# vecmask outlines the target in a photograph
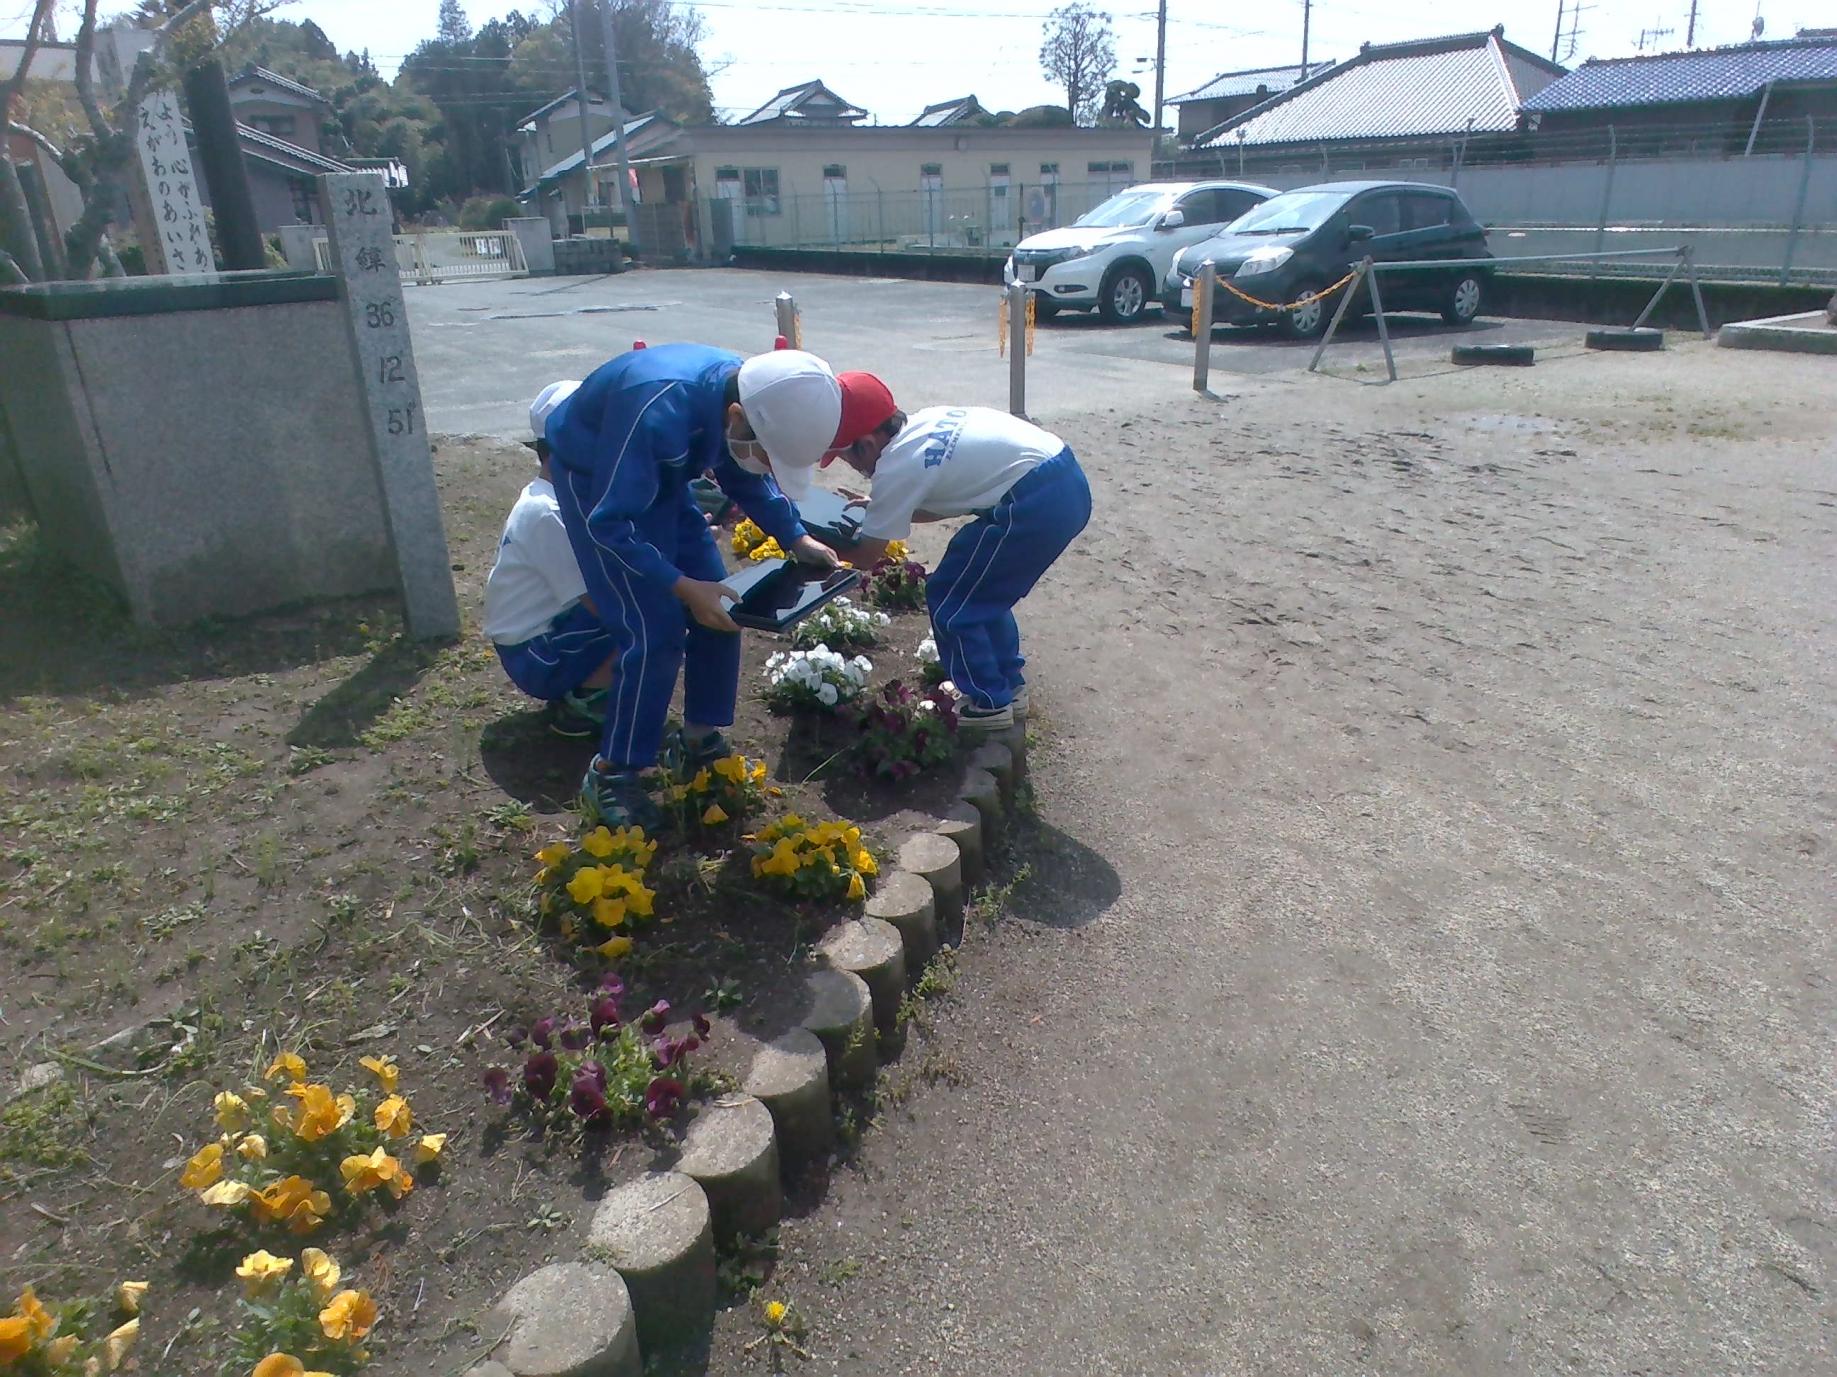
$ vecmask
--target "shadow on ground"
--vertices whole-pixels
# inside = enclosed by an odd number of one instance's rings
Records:
[[[502,716],[485,726],[480,737],[480,761],[491,780],[507,795],[540,812],[557,812],[571,807],[580,794],[582,778],[598,744],[594,740],[558,737],[547,729],[541,708],[534,707]]]
[[[233,620],[205,620],[186,627],[154,630],[136,627],[112,592],[98,581],[53,559],[43,548],[34,524],[22,520],[0,530],[0,643],[7,651],[0,659],[0,706],[28,694],[56,695],[103,691],[130,696],[185,681],[281,672],[363,652],[375,640],[375,627],[392,626],[398,618],[392,599],[371,597],[330,601]]]

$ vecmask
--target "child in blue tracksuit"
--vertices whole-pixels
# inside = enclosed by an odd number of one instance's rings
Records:
[[[708,470],[726,494],[787,551],[808,562],[835,565],[835,553],[806,533],[790,499],[808,492],[821,455],[844,440],[842,388],[825,362],[801,351],[782,350],[749,359],[711,347],[675,343],[628,352],[596,369],[548,420],[547,435],[557,501],[592,604],[616,644],[604,735],[582,787],[587,811],[612,825],[656,823],[640,772],[657,763],[679,669],[684,677],[684,730],[674,749],[689,763],[705,763],[730,752],[723,733],[733,723],[741,656],[738,629],[726,612],[725,567],[689,484]]]
[[[1086,526],[1092,511],[1091,487],[1071,450],[1059,437],[1005,412],[979,407],[932,407],[907,416],[895,409],[888,393],[871,429],[841,453],[844,460],[873,481],[858,545],[850,553],[856,563],[872,563],[890,540],[906,537],[913,523],[974,515],[950,540],[945,554],[927,581],[926,595],[941,661],[961,695],[960,718],[966,731],[988,733],[1010,726],[1028,707],[1018,626],[1012,610]],[[871,375],[842,374],[843,384],[856,393],[868,392]]]

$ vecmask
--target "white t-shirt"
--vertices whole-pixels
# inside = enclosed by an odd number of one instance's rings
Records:
[[[491,640],[502,645],[517,645],[546,631],[556,617],[585,595],[586,587],[565,529],[551,482],[538,478],[526,486],[508,517],[485,592],[484,631]]]
[[[872,478],[871,497],[861,534],[872,539],[899,539],[909,534],[917,510],[941,517],[961,516],[993,507],[1008,490],[1038,464],[1059,454],[1066,446],[1062,439],[1006,412],[984,407],[932,407],[910,414],[906,425],[880,455]]]

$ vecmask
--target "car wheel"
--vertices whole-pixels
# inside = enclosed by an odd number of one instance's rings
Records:
[[[1139,319],[1151,299],[1152,284],[1146,272],[1141,267],[1125,266],[1111,270],[1100,291],[1099,309],[1105,321],[1112,324],[1130,324]]]
[[[1484,296],[1484,282],[1477,273],[1468,272],[1459,275],[1450,288],[1443,304],[1441,313],[1444,321],[1451,325],[1468,325],[1478,316]]]
[[[1036,294],[1034,298],[1035,316],[1036,321],[1049,321],[1059,314],[1060,308],[1059,304],[1046,298],[1042,295]]]
[[[1314,339],[1323,334],[1330,319],[1331,304],[1328,298],[1318,298],[1281,314],[1278,326],[1286,336],[1292,339]],[[1321,291],[1327,284],[1315,278],[1307,278],[1296,284],[1291,299],[1296,301]]]

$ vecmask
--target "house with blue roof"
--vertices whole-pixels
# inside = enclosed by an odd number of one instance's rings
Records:
[[[1622,156],[1737,156],[1752,153],[1803,153],[1807,139],[1822,131],[1819,147],[1837,147],[1837,34],[1807,33],[1796,38],[1613,59],[1592,59],[1524,99],[1521,119],[1535,156],[1600,156],[1610,147]]]

